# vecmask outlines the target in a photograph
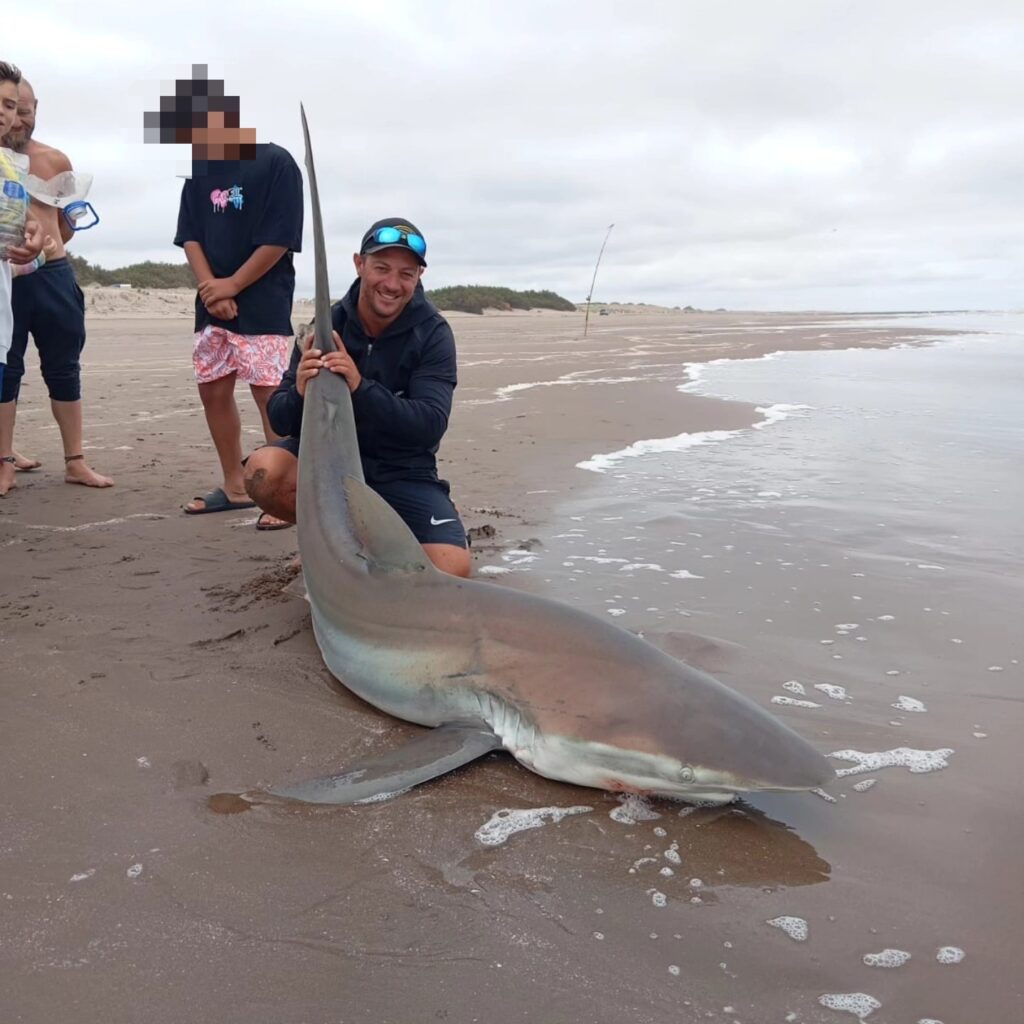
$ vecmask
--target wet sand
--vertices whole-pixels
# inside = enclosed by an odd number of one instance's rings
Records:
[[[96,468],[115,477],[116,488],[91,493],[61,483],[59,443],[34,364],[19,409],[18,448],[45,461],[0,503],[3,809],[0,854],[0,1017],[5,1021],[181,1022],[603,1021],[841,1021],[855,1018],[819,1005],[821,993],[873,992],[885,1003],[871,1021],[1013,1019],[1022,994],[1005,972],[1010,945],[1020,939],[1019,906],[971,874],[998,847],[1000,871],[1018,863],[1020,817],[998,810],[1009,785],[977,749],[962,756],[974,765],[960,784],[972,813],[950,828],[949,809],[917,788],[895,787],[874,825],[890,844],[866,843],[857,822],[811,794],[684,812],[667,801],[632,808],[610,795],[548,782],[499,754],[387,803],[348,809],[258,807],[240,814],[213,814],[209,796],[323,773],[393,744],[416,731],[355,699],[327,675],[313,640],[304,603],[281,595],[295,548],[295,532],[256,533],[253,511],[187,518],[179,505],[219,481],[191,375],[188,319],[147,319],[145,307],[125,319],[91,313],[86,378],[86,447]],[[921,329],[881,330],[828,316],[623,314],[599,319],[581,340],[582,317],[565,313],[454,318],[462,380],[441,467],[476,538],[478,567],[539,540],[557,556],[558,509],[601,484],[575,463],[646,437],[746,427],[760,418],[752,406],[679,394],[680,364],[792,348],[879,346],[922,339]],[[663,631],[653,639],[761,700],[764,670],[794,678],[818,656],[775,637],[762,649],[737,645],[725,623],[706,613],[692,632]],[[589,807],[489,846],[476,835],[498,810]],[[898,922],[921,918],[911,975],[861,966],[860,955],[900,946]],[[534,574],[494,580],[586,606],[586,596]],[[788,914],[810,921],[811,939],[801,944],[764,922]],[[825,752],[836,749],[829,730],[804,717],[786,718]],[[967,947],[964,964],[936,965],[933,946]],[[258,444],[255,410],[244,402],[246,436]]]

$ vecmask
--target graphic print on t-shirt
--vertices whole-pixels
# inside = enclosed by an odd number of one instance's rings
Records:
[[[211,192],[210,197],[214,212],[225,212],[229,203],[237,210],[241,210],[244,203],[243,190],[242,186],[234,185],[227,189],[215,189]]]

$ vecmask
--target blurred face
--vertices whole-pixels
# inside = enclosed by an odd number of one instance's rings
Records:
[[[360,282],[359,308],[361,313],[371,313],[376,320],[387,324],[396,319],[411,299],[424,269],[413,254],[406,249],[394,247],[363,256],[358,254],[353,257]]]
[[[208,160],[238,159],[254,155],[250,150],[256,145],[256,130],[238,127],[238,115],[213,111],[208,113],[206,126],[192,129],[191,141],[194,156],[199,159]]]
[[[0,141],[6,141],[5,137],[16,127],[20,124],[17,113],[18,99],[18,87],[14,82],[6,81],[0,83]]]
[[[16,150],[22,150],[28,143],[32,137],[35,125],[37,101],[30,85],[23,81],[17,88],[16,115],[18,123],[10,130],[8,137],[9,146]],[[12,83],[3,83],[7,85]]]

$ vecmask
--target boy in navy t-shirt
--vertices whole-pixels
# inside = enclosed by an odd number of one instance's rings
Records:
[[[256,144],[255,130],[239,127],[239,98],[224,95],[223,81],[207,81],[205,65],[193,68],[193,79],[176,82],[176,96],[163,99],[160,113],[145,115],[147,141],[191,143],[194,175],[183,185],[174,244],[182,246],[197,283],[193,361],[201,400],[223,473],[223,485],[183,506],[188,515],[254,507],[244,488],[239,412],[233,396],[236,378],[248,384],[260,412],[267,441],[276,439],[266,415],[266,404],[288,366],[293,331],[291,321],[295,274],[291,254],[301,250],[303,208],[301,172],[289,152],[272,143]]]

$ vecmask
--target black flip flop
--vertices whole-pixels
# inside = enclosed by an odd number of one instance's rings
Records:
[[[255,507],[255,502],[251,501],[239,502],[231,502],[222,488],[217,488],[204,495],[195,496],[193,500],[200,500],[204,502],[204,509],[189,509],[183,506],[183,511],[189,515],[199,515],[219,512],[243,510]]]

